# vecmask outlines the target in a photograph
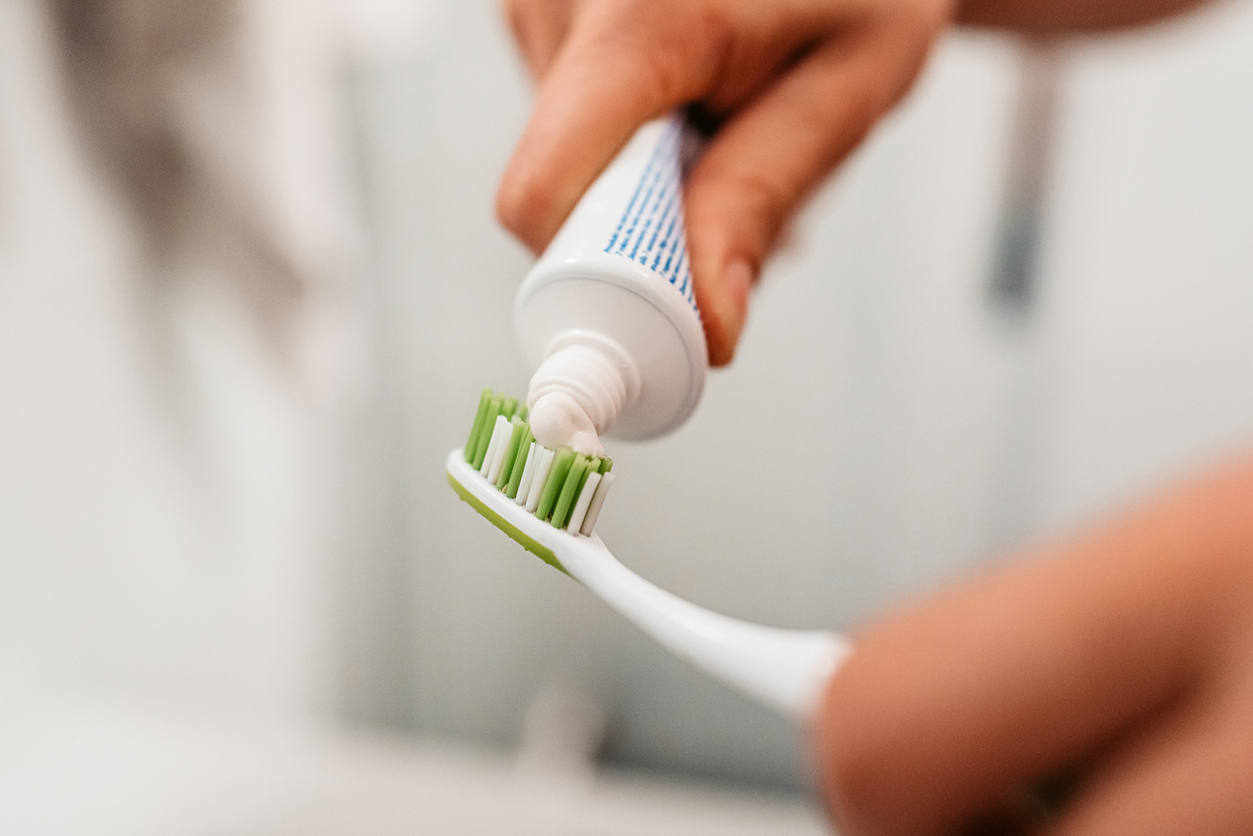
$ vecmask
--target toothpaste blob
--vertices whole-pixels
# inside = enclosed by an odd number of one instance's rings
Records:
[[[585,410],[569,395],[560,391],[548,393],[538,398],[529,412],[531,426],[537,441],[543,446],[552,449],[567,447],[585,455],[599,457],[604,455],[604,449],[599,440],[597,428]]]
[[[597,457],[605,455],[598,437],[607,432],[632,398],[632,390],[638,388],[637,376],[629,359],[611,342],[582,335],[588,342],[574,341],[557,349],[547,357],[530,381],[527,402],[531,426],[540,444],[551,449],[570,448],[585,455]]]
[[[537,440],[527,420],[528,408],[513,398],[487,388],[482,391],[469,438],[461,453],[467,465],[503,495],[530,514],[572,534],[591,536],[606,494],[613,480],[612,461],[606,457],[590,456],[567,447],[556,449],[546,447]],[[454,483],[463,485],[450,468],[449,474]],[[474,501],[458,487],[458,492],[474,505]],[[476,506],[481,513],[488,514],[482,507]]]

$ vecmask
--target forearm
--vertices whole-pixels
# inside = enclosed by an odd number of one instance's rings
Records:
[[[855,652],[833,681],[817,729],[827,799],[844,819],[843,833],[924,836],[955,832],[954,823],[1005,814],[1040,816],[1039,804],[1024,803],[1023,788],[1061,774],[1073,781],[1072,795],[1057,825],[1041,832],[1084,836],[1253,833],[1253,722],[1245,696],[1253,690],[1253,462],[1249,458],[1181,485],[1108,520],[888,617],[858,633]]]
[[[1111,29],[1148,23],[1200,6],[1206,0],[959,0],[957,20],[965,24],[1016,29],[1024,32],[1042,34]]]

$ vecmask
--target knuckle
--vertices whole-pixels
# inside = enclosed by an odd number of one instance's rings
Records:
[[[675,100],[681,87],[682,71],[682,58],[661,45],[617,36],[607,31],[593,47],[610,56],[616,53],[614,60],[623,82],[629,84],[631,89],[640,100],[652,102],[670,102]]]
[[[681,6],[659,0],[620,0],[602,7],[589,38],[589,48],[603,56],[611,56],[622,77],[628,80],[643,100],[672,105],[701,94],[705,69],[713,65],[710,57],[724,41],[717,18],[696,3]]]
[[[683,74],[680,61],[672,51],[648,50],[639,53],[636,67],[640,81],[653,102],[675,103],[683,97]]]

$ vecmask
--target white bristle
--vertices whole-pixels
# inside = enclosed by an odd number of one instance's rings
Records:
[[[601,480],[601,475],[598,471],[588,475],[572,510],[567,527],[568,532],[579,534],[597,486]]]
[[[610,470],[602,476],[591,499],[584,520],[579,532],[589,537],[594,532],[595,526],[610,486],[614,478],[614,473]]]
[[[537,444],[531,441],[526,457],[524,467],[517,492],[514,501],[520,506],[524,506],[526,501],[532,479],[534,476]]]
[[[505,421],[499,425],[501,429],[501,439],[496,449],[494,460],[488,474],[489,481],[494,485],[498,480],[508,455],[513,433],[513,428],[511,422]]]
[[[479,473],[487,479],[487,472],[491,467],[491,460],[496,451],[496,426],[492,424],[491,431],[491,435],[487,437],[487,449],[482,456],[482,463],[479,467]]]
[[[512,430],[510,422],[503,416],[497,416],[495,426],[481,472],[493,483],[497,479],[502,462],[507,450]]]
[[[499,427],[498,422],[493,424],[492,431],[489,437],[489,443],[482,462],[479,469],[480,474],[486,477],[488,471],[494,456],[495,448],[498,442],[498,433]]]
[[[527,511],[533,513],[536,509],[539,503],[545,482],[551,469],[555,454],[553,450],[541,446],[540,460],[531,487],[525,507]]]

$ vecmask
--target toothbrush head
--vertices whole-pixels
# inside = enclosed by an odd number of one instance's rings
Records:
[[[447,475],[450,484],[460,497],[482,516],[515,541],[545,562],[564,573],[569,574],[551,550],[522,529],[528,528],[526,521],[539,521],[534,517],[515,505],[500,494],[469,464],[464,461],[464,450],[458,449],[450,453],[447,464]]]
[[[446,465],[449,481],[456,492],[479,513],[536,556],[576,580],[671,651],[743,693],[801,723],[809,718],[828,681],[850,650],[845,638],[826,631],[794,631],[751,624],[707,611],[649,583],[616,560],[593,529],[611,477],[608,460],[589,459],[570,450],[549,451],[530,439],[524,411],[516,402],[485,389],[467,446],[450,452]]]
[[[448,478],[455,491],[478,512],[533,554],[556,568],[566,571],[551,549],[543,544],[551,531],[574,537],[591,537],[613,477],[611,458],[587,456],[567,448],[552,450],[537,443],[526,420],[526,406],[515,399],[484,388],[469,439],[464,448],[449,455]]]

